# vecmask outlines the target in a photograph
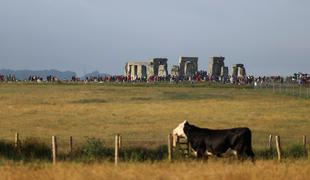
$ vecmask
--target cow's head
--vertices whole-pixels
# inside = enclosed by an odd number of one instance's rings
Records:
[[[185,135],[184,128],[185,124],[186,124],[189,122],[186,120],[184,121],[177,126],[173,131],[173,145],[175,148],[177,141],[178,137],[182,137],[187,138],[186,133]]]

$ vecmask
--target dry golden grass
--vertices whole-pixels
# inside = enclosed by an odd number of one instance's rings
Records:
[[[13,139],[14,132],[19,132],[22,137],[31,136],[49,139],[53,135],[65,138],[72,136],[77,140],[82,140],[86,136],[90,137],[113,138],[113,134],[120,133],[126,138],[154,140],[165,142],[167,134],[183,120],[187,119],[196,125],[212,128],[223,128],[241,126],[248,126],[253,130],[254,138],[254,143],[262,144],[270,133],[276,133],[289,138],[293,136],[299,138],[310,130],[310,101],[287,96],[274,95],[271,93],[248,89],[218,88],[212,88],[204,87],[200,88],[182,87],[136,87],[105,85],[52,85],[20,84],[0,84],[0,139]]]
[[[0,166],[0,179],[51,179],[217,179],[241,180],[256,179],[273,179],[304,180],[309,179],[310,167],[309,161],[301,161],[293,162],[291,161],[280,163],[273,161],[257,161],[255,165],[249,162],[240,163],[236,162],[210,161],[203,163],[194,161],[192,162],[179,162],[170,164],[165,162],[151,163],[131,163],[121,164],[117,167],[110,163],[96,164],[80,164],[62,163],[54,166],[50,164],[6,165]]]
[[[254,149],[258,147],[264,147],[269,133],[280,134],[285,145],[296,142],[297,138],[301,144],[301,135],[309,135],[310,123],[310,101],[287,96],[274,95],[269,92],[247,89],[219,88],[202,87],[198,88],[184,87],[138,87],[118,86],[102,84],[92,85],[0,84],[0,139],[13,139],[15,132],[19,132],[22,138],[29,136],[38,137],[49,142],[52,135],[58,135],[60,143],[65,143],[64,139],[73,136],[75,141],[82,142],[85,136],[108,139],[112,139],[115,133],[121,133],[124,139],[124,143],[134,140],[139,141],[153,141],[148,146],[165,143],[167,134],[183,120],[187,119],[196,125],[212,128],[223,128],[241,126],[250,127],[253,131]],[[55,166],[43,163],[35,164],[27,164],[11,163],[7,161],[0,162],[0,179],[309,179],[310,167],[309,161],[302,160],[279,163],[272,161],[257,161],[256,165],[246,162],[230,162],[226,160],[211,160],[206,163],[193,161],[189,162],[179,162],[170,164],[166,162],[144,163],[122,163],[117,167],[110,163],[95,164],[61,163]]]
[[[19,132],[22,138],[29,136],[40,137],[48,142],[53,134],[59,136],[61,141],[72,135],[76,141],[82,141],[85,136],[112,139],[115,133],[121,133],[125,139],[130,138],[138,141],[142,139],[165,142],[167,134],[183,120],[186,119],[199,126],[214,128],[223,128],[241,126],[250,127],[253,131],[254,144],[260,145],[264,144],[269,133],[279,134],[283,136],[283,142],[287,139],[301,139],[301,135],[307,134],[310,127],[310,101],[287,96],[273,95],[272,93],[249,89],[217,88],[202,87],[198,88],[184,87],[134,87],[96,84],[80,85],[12,84],[0,84],[0,139],[13,139],[14,133]]]

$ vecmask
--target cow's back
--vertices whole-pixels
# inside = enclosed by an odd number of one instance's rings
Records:
[[[210,148],[221,153],[225,152],[228,148],[234,149],[238,146],[244,147],[245,146],[251,146],[251,132],[249,128],[245,127],[238,127],[240,128],[224,129],[208,129],[202,128],[195,132],[193,138],[194,136],[194,146],[198,146],[205,145],[207,149]]]

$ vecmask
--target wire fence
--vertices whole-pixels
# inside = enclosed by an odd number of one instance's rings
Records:
[[[58,152],[69,152],[71,148],[76,149],[80,149],[86,144],[90,141],[100,141],[104,147],[110,148],[114,148],[115,142],[114,136],[100,137],[87,137],[83,136],[69,137],[57,136]],[[147,137],[137,138],[122,136],[122,148],[131,148],[136,147],[149,149],[153,149],[167,144],[167,139],[163,138],[163,139]],[[290,136],[281,136],[282,146],[284,148],[288,148],[292,146],[297,145],[303,146],[310,143],[310,139],[305,142],[304,137],[310,137],[310,136],[306,134],[299,136],[294,135]],[[261,149],[269,147],[269,133],[264,136],[261,135],[252,137],[252,144],[254,149]],[[43,143],[47,145],[47,146],[51,146],[52,142],[52,137],[43,136],[41,137],[25,137],[20,134],[18,140],[21,142],[33,141]],[[4,136],[0,136],[0,141],[4,141],[12,143],[17,140],[14,133],[10,136],[6,135]],[[275,144],[275,141],[273,137],[271,144]]]
[[[138,141],[139,145],[143,144],[148,146],[147,148],[135,145],[134,145],[137,141],[127,141],[127,143],[131,145],[125,145],[126,140],[121,142],[115,138],[114,147],[103,146],[99,141],[95,140],[89,141],[84,144],[80,144],[80,142],[76,142],[72,144],[64,142],[61,138],[50,138],[51,142],[47,144],[40,144],[43,142],[29,141],[21,141],[19,145],[12,146],[4,143],[0,140],[0,160],[4,158],[9,160],[30,162],[45,161],[56,163],[59,161],[80,162],[94,162],[107,161],[114,162],[116,166],[120,161],[124,162],[159,161],[182,161],[186,159],[195,159],[197,154],[190,147],[183,149],[179,149],[180,146],[173,147],[171,141],[171,140],[165,143],[156,141]],[[292,146],[286,146],[285,140],[281,138],[281,146],[279,140],[273,140],[269,146],[268,142],[262,142],[254,141],[254,149],[255,158],[263,160],[268,159],[278,159],[279,162],[283,159],[300,159],[309,158],[310,150],[309,144],[299,144]],[[149,147],[150,144],[162,144],[154,148]],[[261,148],[257,147],[257,143],[263,145]]]
[[[285,95],[290,96],[292,96],[305,99],[310,99],[310,85],[308,84],[287,83],[286,83],[257,83],[254,87],[254,89],[261,90],[266,90],[270,91],[275,94]]]
[[[61,136],[57,136],[58,151],[64,153],[69,152],[71,147],[70,148],[71,145],[74,150],[83,148],[83,146],[91,141],[100,141],[102,145],[103,146],[107,148],[114,148],[115,142],[114,136],[99,137],[77,136],[66,136],[68,137]],[[136,138],[128,137],[124,136],[123,138],[122,136],[122,147],[127,148],[131,148],[135,147],[153,149],[163,145],[167,145],[167,141],[165,139],[151,138],[146,137]],[[38,142],[46,144],[48,146],[52,146],[52,136],[48,137],[49,136],[32,136],[26,137],[21,134],[19,134],[19,138],[18,138],[21,143],[30,141],[33,142]],[[15,134],[11,134],[13,135],[1,135],[0,137],[0,141],[5,141],[13,144],[15,140]]]

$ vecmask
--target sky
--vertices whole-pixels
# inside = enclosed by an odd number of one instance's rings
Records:
[[[255,75],[290,75],[295,72],[310,73],[310,0],[186,0],[0,0],[0,68],[41,70],[46,69],[70,70],[76,72],[80,75],[96,70],[112,74],[123,74],[126,61],[141,61],[156,57],[167,57],[169,66],[177,64],[179,56],[199,56],[199,69],[207,69],[208,59],[212,56],[224,56],[226,65],[230,67],[236,63],[244,63],[248,74]]]

